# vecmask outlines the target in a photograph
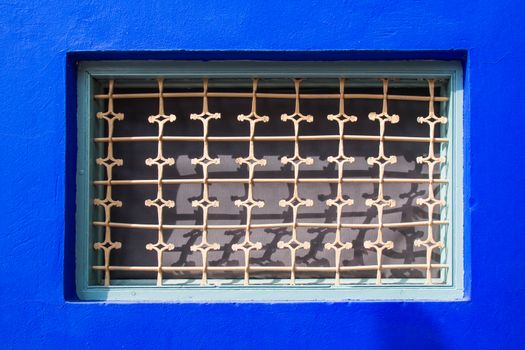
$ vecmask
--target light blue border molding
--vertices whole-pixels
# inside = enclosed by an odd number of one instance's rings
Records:
[[[334,61],[328,62],[237,61],[90,61],[79,63],[77,80],[78,94],[78,124],[76,247],[76,284],[78,297],[83,300],[120,301],[226,302],[245,302],[346,301],[356,300],[365,301],[464,300],[463,219],[464,215],[463,178],[463,73],[461,63],[457,61]],[[109,287],[92,285],[93,273],[90,268],[93,264],[92,237],[95,231],[91,224],[93,213],[92,199],[94,190],[92,185],[94,168],[91,161],[94,151],[93,144],[95,103],[92,97],[96,88],[95,79],[142,78],[153,78],[157,77],[174,78],[209,78],[294,77],[339,78],[444,78],[449,80],[449,101],[446,110],[449,121],[447,128],[443,129],[450,141],[442,150],[447,158],[447,165],[442,169],[450,183],[445,187],[447,204],[441,215],[451,222],[442,228],[441,234],[445,241],[444,262],[450,266],[442,283],[433,285],[414,284],[412,280],[402,280],[403,284],[385,284],[377,287],[366,280],[360,280],[363,284],[346,284],[336,287],[325,284],[288,286],[283,284],[241,286],[231,283],[219,286],[176,285],[167,280],[165,286],[160,287],[150,286],[139,281],[133,281],[133,286],[120,281]]]

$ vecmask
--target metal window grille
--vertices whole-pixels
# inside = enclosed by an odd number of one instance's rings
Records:
[[[450,219],[447,215],[449,181],[447,175],[448,119],[446,115],[451,83],[448,79],[418,76],[409,78],[383,77],[352,78],[342,75],[338,78],[293,78],[183,79],[160,77],[153,79],[103,79],[98,82],[103,90],[91,97],[97,102],[93,161],[98,168],[94,181],[92,232],[91,236],[93,285],[150,284],[157,286],[195,284],[217,286],[327,285],[336,287],[358,285],[445,284],[451,268],[446,242],[450,242]],[[392,103],[401,111],[413,109],[406,115],[393,111]],[[131,113],[134,127],[125,125]],[[186,174],[177,169],[178,163],[183,163]],[[178,207],[192,207],[184,214]],[[150,106],[142,111],[138,104]],[[281,258],[272,260],[272,253]],[[270,206],[273,213],[264,212]]]

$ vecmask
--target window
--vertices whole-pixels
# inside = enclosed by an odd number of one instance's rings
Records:
[[[462,298],[462,118],[461,109],[462,75],[460,63],[432,61],[420,62],[86,62],[79,65],[78,88],[77,276],[77,290],[82,299],[127,300],[258,300],[453,299]]]

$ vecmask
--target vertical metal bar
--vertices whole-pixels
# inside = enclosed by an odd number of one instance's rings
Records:
[[[105,112],[100,112],[95,116],[99,119],[103,119],[107,122],[108,132],[107,154],[105,158],[97,158],[96,163],[106,169],[106,177],[107,181],[105,199],[94,198],[94,205],[104,207],[104,212],[105,232],[103,242],[94,242],[94,249],[103,251],[104,255],[104,286],[110,286],[110,254],[113,249],[120,249],[122,245],[121,242],[112,242],[110,222],[111,222],[111,207],[121,207],[123,202],[112,199],[112,187],[111,182],[113,175],[113,170],[114,166],[123,166],[123,160],[114,157],[112,137],[114,133],[114,125],[115,121],[120,121],[124,119],[124,114],[114,112],[114,106],[112,97],[114,88],[114,80],[110,80],[108,93],[109,97],[108,102],[108,110]]]
[[[150,158],[146,159],[145,164],[149,166],[157,166],[157,195],[155,199],[148,199],[144,202],[147,207],[156,206],[158,225],[158,237],[156,243],[148,243],[145,249],[157,251],[157,286],[162,286],[163,276],[162,263],[164,251],[170,251],[174,249],[174,245],[170,243],[168,245],[165,241],[163,231],[163,212],[164,208],[173,208],[176,203],[172,200],[167,200],[163,198],[163,171],[165,166],[171,166],[175,164],[174,158],[165,158],[163,154],[163,143],[162,139],[165,125],[168,122],[173,122],[177,119],[174,114],[166,115],[164,109],[164,100],[163,95],[164,83],[164,79],[158,79],[159,99],[159,109],[157,115],[152,115],[148,117],[148,122],[152,124],[154,123],[158,124],[158,131],[157,154],[156,158]]]
[[[208,282],[208,254],[209,250],[218,250],[221,246],[217,243],[208,243],[208,214],[210,207],[219,207],[219,201],[215,200],[211,201],[209,197],[208,174],[208,169],[210,165],[216,164],[220,164],[220,158],[210,158],[208,147],[208,132],[210,120],[216,120],[221,118],[221,113],[210,113],[208,107],[208,79],[203,79],[203,109],[201,114],[190,114],[190,120],[200,120],[203,126],[203,153],[201,157],[192,159],[191,163],[195,165],[201,165],[203,173],[202,184],[203,182],[203,193],[201,199],[192,201],[192,207],[201,207],[203,214],[203,226],[201,243],[190,247],[191,251],[200,251],[202,258],[202,273],[201,284],[205,286]]]
[[[252,216],[252,212],[255,207],[261,208],[264,207],[264,201],[256,201],[253,196],[254,176],[255,166],[266,166],[266,159],[259,159],[255,158],[254,145],[255,128],[257,123],[262,122],[267,123],[270,117],[258,115],[256,109],[256,99],[258,79],[253,79],[252,88],[252,105],[250,114],[246,115],[241,114],[237,118],[239,122],[248,121],[250,128],[249,153],[247,157],[241,157],[236,159],[236,163],[240,165],[245,164],[248,168],[248,189],[247,198],[242,201],[237,199],[234,204],[238,207],[242,206],[246,208],[246,224],[244,242],[232,245],[232,251],[242,250],[244,253],[244,285],[249,285],[250,250],[260,250],[262,246],[261,242],[252,242],[250,238]]]
[[[300,112],[300,85],[301,79],[293,79],[295,90],[295,109],[293,114],[281,114],[281,121],[292,121],[294,128],[294,155],[290,158],[286,156],[281,158],[281,164],[291,164],[293,168],[294,173],[293,194],[291,198],[287,200],[280,200],[279,206],[284,207],[289,206],[292,210],[292,218],[293,222],[291,239],[287,242],[283,241],[278,241],[278,248],[282,249],[286,248],[290,250],[291,260],[291,266],[290,285],[295,285],[296,250],[301,249],[310,249],[310,242],[299,242],[297,235],[297,223],[298,211],[301,206],[312,207],[314,202],[310,199],[300,199],[298,188],[299,178],[299,168],[301,164],[309,165],[313,165],[313,158],[310,157],[304,158],[300,155],[299,142],[299,127],[300,123],[305,121],[309,123],[313,123],[313,116],[309,115],[305,115]]]
[[[435,113],[434,108],[435,80],[428,80],[429,94],[430,96],[428,114],[426,117],[418,117],[417,122],[423,124],[428,124],[429,128],[429,143],[427,156],[420,156],[416,158],[417,163],[428,165],[428,171],[429,180],[428,189],[428,194],[426,198],[418,198],[416,202],[419,205],[423,205],[427,206],[428,216],[427,236],[425,240],[417,239],[413,244],[418,247],[423,245],[426,249],[426,284],[432,284],[432,252],[436,249],[441,249],[445,247],[441,240],[436,241],[434,237],[432,220],[435,206],[441,206],[445,205],[445,200],[435,198],[433,179],[435,166],[445,162],[445,156],[436,157],[434,147],[435,129],[436,123],[447,124],[447,117],[438,117]]]
[[[370,120],[379,122],[380,130],[379,153],[377,157],[369,157],[366,162],[370,165],[377,165],[379,168],[379,173],[378,194],[376,199],[367,199],[365,203],[369,206],[374,206],[377,211],[379,227],[377,233],[377,237],[375,241],[368,240],[364,242],[364,247],[368,249],[375,249],[377,256],[377,262],[376,285],[382,284],[382,258],[384,249],[393,249],[394,245],[392,241],[383,241],[383,215],[385,207],[394,207],[396,202],[392,199],[386,200],[384,196],[384,174],[386,165],[393,164],[397,162],[396,156],[386,156],[384,152],[384,138],[386,121],[394,124],[399,122],[399,116],[395,114],[391,115],[388,114],[388,79],[383,79],[383,97],[382,112],[378,114],[372,111],[369,115]]]
[[[350,198],[346,198],[343,194],[343,177],[344,165],[353,163],[356,160],[352,157],[346,156],[344,150],[344,129],[346,122],[357,122],[357,117],[353,115],[347,115],[345,112],[344,99],[345,79],[340,77],[340,94],[339,113],[328,115],[327,118],[330,121],[334,121],[338,123],[339,137],[338,152],[337,156],[331,156],[327,158],[328,162],[336,163],[338,172],[337,193],[336,197],[326,201],[327,206],[335,206],[337,211],[336,218],[337,225],[335,238],[333,242],[325,244],[325,249],[333,249],[335,253],[335,262],[336,268],[335,281],[335,285],[340,285],[340,271],[342,250],[347,250],[352,248],[352,243],[342,241],[341,233],[342,229],[342,222],[341,220],[343,207],[352,205],[354,201]]]

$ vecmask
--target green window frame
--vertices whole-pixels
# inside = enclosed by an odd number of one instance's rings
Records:
[[[78,297],[83,300],[116,300],[198,302],[254,301],[259,302],[381,300],[461,300],[464,296],[463,227],[463,181],[463,73],[461,63],[456,61],[307,61],[299,62],[253,61],[87,61],[78,64],[77,87],[78,106],[77,121],[77,135],[78,143],[77,166],[76,252],[76,284]],[[441,284],[423,285],[406,279],[403,284],[381,285],[366,284],[333,286],[323,285],[252,285],[248,286],[228,285],[218,287],[193,285],[179,286],[166,284],[161,287],[143,285],[139,282],[107,286],[91,285],[93,260],[92,224],[94,191],[93,186],[95,167],[94,163],[95,107],[94,94],[98,92],[96,81],[102,79],[145,78],[253,78],[342,78],[415,78],[448,80],[448,101],[444,113],[448,118],[447,134],[448,144],[442,151],[447,160],[441,171],[449,182],[445,189],[447,204],[440,215],[451,223],[445,227],[444,243],[447,248],[442,255],[442,263],[449,266]]]

